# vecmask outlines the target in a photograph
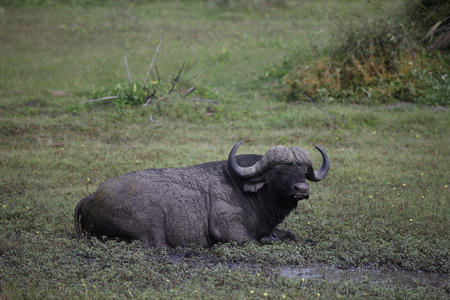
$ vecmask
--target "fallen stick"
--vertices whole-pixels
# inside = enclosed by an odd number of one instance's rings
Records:
[[[199,101],[212,103],[218,105],[219,105],[219,102],[212,100],[200,98],[194,98],[190,99],[187,99],[187,101]]]
[[[185,92],[183,96],[184,97],[188,96],[190,94],[194,91],[195,91],[195,87],[192,87],[190,88],[186,91]]]
[[[158,121],[154,120],[152,115],[150,111],[149,113],[149,116],[150,122],[156,122]]]
[[[92,102],[101,101],[108,100],[117,99],[121,97],[119,96],[107,96],[109,97],[100,98],[86,101],[78,103],[80,104],[84,104]]]

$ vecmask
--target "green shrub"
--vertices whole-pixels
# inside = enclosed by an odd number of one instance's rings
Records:
[[[102,88],[101,90],[97,91],[92,94],[93,100],[114,100],[114,106],[121,107],[126,105],[130,105],[132,106],[145,104],[147,101],[151,101],[151,99],[156,93],[156,91],[163,91],[167,88],[157,82],[149,82],[148,84],[136,83],[132,83],[118,84],[115,86],[107,88]]]
[[[450,57],[448,53],[442,52],[429,53],[417,40],[418,33],[414,29],[414,23],[403,15],[397,15],[393,17],[386,17],[383,9],[379,7],[381,16],[371,22],[359,17],[353,17],[350,22],[339,22],[332,39],[329,54],[306,65],[300,65],[284,78],[286,99],[296,101],[308,97],[323,101],[325,100],[343,102],[370,103],[384,103],[402,101],[430,104],[448,105],[450,97],[449,76]]]

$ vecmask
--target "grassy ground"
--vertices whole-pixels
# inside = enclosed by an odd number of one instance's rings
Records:
[[[323,263],[343,267],[395,268],[449,274],[449,257],[449,135],[450,119],[448,110],[440,107],[419,107],[403,103],[378,107],[334,104],[324,107],[331,119],[312,105],[279,102],[273,92],[277,85],[260,79],[293,53],[300,52],[312,57],[310,42],[326,45],[329,22],[324,9],[335,12],[362,11],[370,16],[370,10],[358,1],[344,1],[288,3],[288,7],[259,7],[255,10],[218,8],[212,1],[158,1],[152,4],[95,6],[59,6],[48,8],[3,8],[0,23],[0,225],[0,299],[40,298],[149,298],[188,299],[319,298],[389,298],[436,299],[448,297],[450,285],[435,287],[419,283],[416,288],[369,282],[307,280],[282,276],[268,268],[260,272],[235,266],[240,263],[299,267],[314,263]],[[138,244],[78,240],[75,236],[72,215],[78,200],[94,191],[106,179],[137,169],[183,166],[226,158],[231,147],[241,139],[246,140],[239,153],[263,153],[276,144],[308,148],[316,166],[320,164],[320,156],[312,145],[320,145],[328,152],[332,163],[331,172],[324,181],[311,185],[311,199],[303,202],[280,227],[294,231],[300,237],[300,243],[250,244],[239,247],[232,244],[218,245],[210,249],[187,248],[142,250]],[[208,97],[221,103],[189,102],[175,95],[159,101],[159,106],[117,109],[109,105],[78,105],[92,97],[92,92],[127,82],[121,43],[125,47],[133,81],[143,79],[162,33],[165,38],[156,63],[163,78],[174,76],[183,62],[193,67],[184,77],[199,76],[185,84],[198,87],[196,96]],[[149,122],[150,111],[157,122]]]

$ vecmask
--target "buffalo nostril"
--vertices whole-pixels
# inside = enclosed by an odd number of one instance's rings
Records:
[[[300,192],[301,193],[305,194],[309,194],[309,186],[307,184],[303,183],[296,183],[298,184],[294,184],[294,189]]]

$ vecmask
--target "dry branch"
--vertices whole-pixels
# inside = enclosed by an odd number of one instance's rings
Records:
[[[195,92],[195,87],[192,87],[190,88],[186,91],[184,92],[183,97],[185,97],[192,93],[194,90]]]
[[[186,63],[183,63],[177,75],[174,79],[170,90],[168,94],[171,94],[175,88],[180,78],[181,72],[183,71],[185,64]]]
[[[327,119],[331,119],[331,118],[325,110],[324,110],[309,97],[307,95],[303,94],[301,95],[308,101],[314,105],[323,113],[329,118]]]
[[[128,65],[126,56],[125,49],[124,45],[122,43],[122,47],[124,58],[124,60],[126,68],[129,81],[130,85],[132,84],[132,81]]]
[[[118,96],[109,96],[107,97],[106,97],[90,100],[78,103],[80,104],[84,104],[92,102],[100,101],[109,100],[121,98]]]
[[[149,75],[155,59],[161,45],[163,40],[163,36],[162,36],[158,45],[156,49],[151,62],[148,70],[144,81],[144,86],[147,83]]]
[[[194,98],[186,100],[189,101],[199,101],[212,103],[218,105],[219,105],[219,102],[212,100],[200,98]]]

